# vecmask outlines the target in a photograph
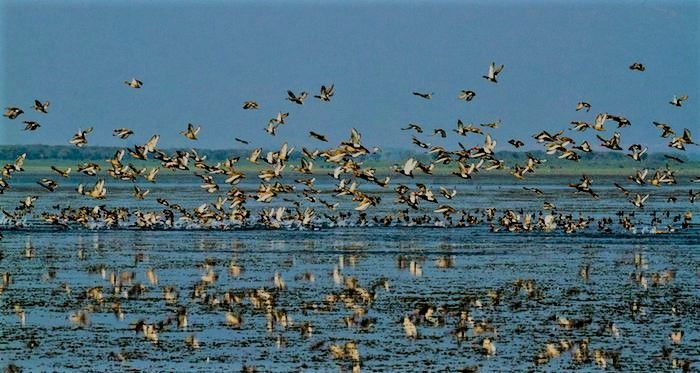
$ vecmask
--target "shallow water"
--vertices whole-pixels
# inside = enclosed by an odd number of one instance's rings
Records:
[[[637,210],[635,230],[604,234],[592,229],[575,232],[492,233],[485,224],[465,228],[391,227],[343,227],[295,230],[176,230],[156,231],[76,229],[48,231],[35,219],[24,220],[22,230],[5,230],[0,245],[0,274],[9,272],[11,281],[0,295],[0,367],[13,363],[29,371],[81,369],[87,371],[143,370],[216,371],[254,367],[263,371],[346,371],[359,364],[364,371],[434,371],[478,367],[484,371],[596,369],[595,351],[606,351],[605,364],[626,371],[667,370],[680,360],[695,361],[700,344],[700,236],[695,217],[690,228],[666,235],[650,234],[649,213],[669,211],[669,216],[698,211],[684,195],[690,186],[688,182],[665,188],[639,187],[638,191],[654,193],[645,210]],[[515,184],[509,179],[492,177],[472,183],[454,183],[460,194],[449,203],[459,209],[512,208],[534,213],[541,210],[543,201],[553,202],[562,213],[614,217],[617,210],[632,211],[632,205],[611,186],[615,178],[596,178],[600,201],[574,194],[565,185],[577,177],[548,177]],[[56,193],[41,192],[34,176],[21,175],[13,179],[13,189],[0,200],[1,208],[12,210],[22,195],[37,194],[36,214],[56,204],[78,206],[104,205],[162,209],[154,200],[163,196],[190,209],[215,198],[199,189],[196,180],[164,176],[144,202],[130,198],[131,183],[108,184],[109,198],[103,201],[88,200],[73,192],[77,181],[95,183],[93,178],[69,178]],[[188,325],[183,329],[172,323],[161,328],[155,344],[134,329],[139,319],[150,325],[175,319],[179,307],[187,309]],[[250,294],[265,288],[274,298],[269,309],[286,312],[291,321],[267,326],[269,310],[253,305]],[[351,303],[326,300],[329,295],[348,296],[347,279],[357,278],[357,287],[371,291],[372,298]],[[358,345],[360,360],[332,358],[330,348],[353,340]],[[564,341],[573,346],[548,361],[535,359],[550,344]],[[370,213],[379,215],[396,212],[390,188]],[[414,188],[416,183],[452,186],[453,179],[396,179]],[[115,291],[109,275],[132,271],[136,277]],[[202,287],[203,294],[192,296],[194,287],[211,271],[218,280]],[[417,327],[418,338],[407,338],[402,322],[407,315]],[[89,310],[89,323],[80,326],[69,318],[80,310]],[[240,328],[225,325],[226,311],[242,316]],[[175,302],[165,302],[162,291],[172,285],[179,295]],[[86,298],[88,289],[102,286],[104,300]],[[496,345],[495,354],[485,355],[481,346],[486,337]],[[147,287],[141,296],[129,296],[126,291],[137,283]],[[284,206],[281,199],[271,204],[249,203],[250,209]],[[580,327],[563,327],[559,318],[584,321]],[[194,334],[201,344],[197,350],[186,346],[185,339]],[[110,309],[118,301],[125,316],[120,321]],[[522,186],[538,187],[546,193],[541,197],[523,190]],[[673,343],[668,336],[675,331],[684,331],[681,343]],[[415,214],[430,213],[436,206],[425,202]],[[277,290],[273,277],[277,271],[287,286]],[[230,304],[221,301],[227,291],[239,298]],[[529,290],[515,285],[517,280],[533,280]],[[258,184],[247,180],[239,186],[252,192]],[[25,311],[24,326],[14,309],[17,304]],[[320,178],[318,188],[330,191],[332,184]],[[151,283],[145,273],[153,268],[158,281]],[[579,274],[584,265],[590,268],[587,280]],[[426,318],[423,311],[432,306],[435,316]],[[665,203],[670,194],[678,196],[678,203]],[[312,326],[310,334],[300,331],[307,322]],[[229,269],[232,262],[241,268],[239,274]],[[457,332],[459,325],[466,326],[461,339]],[[344,321],[355,314],[352,326]],[[334,279],[334,267],[343,279]],[[354,205],[343,201],[341,209]],[[463,312],[470,320],[460,322]]]
[[[98,371],[129,370],[238,370],[244,365],[272,371],[349,369],[354,363],[330,358],[329,345],[357,341],[363,370],[449,370],[478,365],[485,371],[535,368],[534,359],[548,341],[589,339],[589,350],[619,351],[622,370],[670,369],[670,360],[658,360],[662,346],[673,347],[672,357],[691,360],[700,343],[698,270],[700,239],[695,231],[668,235],[622,235],[494,234],[482,229],[376,228],[336,228],[317,231],[190,231],[142,232],[138,231],[93,232],[5,232],[0,266],[12,274],[11,284],[0,297],[0,363],[12,362],[28,370],[63,370],[71,368]],[[286,310],[293,325],[267,330],[265,312],[254,308],[247,299],[231,306],[211,306],[188,297],[193,285],[201,279],[205,257],[209,259],[219,279],[206,290],[211,295],[230,290],[240,295],[263,287],[277,293],[276,308]],[[356,277],[363,288],[383,277],[389,282],[388,290],[379,286],[364,318],[374,320],[368,328],[347,327],[342,319],[353,313],[340,302],[324,310],[324,296],[343,290],[332,279],[333,267],[342,265],[341,275]],[[141,318],[150,323],[164,320],[178,308],[163,301],[161,288],[173,284],[181,294],[176,304],[187,307],[189,324],[184,330],[172,325],[160,332],[158,344],[149,343],[132,325]],[[102,265],[108,273],[134,271],[134,283],[144,283],[148,290],[138,300],[111,295],[109,280],[87,270]],[[444,320],[435,325],[425,321],[417,322],[418,339],[407,339],[402,326],[402,317],[427,304],[444,310],[435,314]],[[467,310],[476,323],[484,319],[496,328],[496,333],[473,336],[473,329],[462,342],[453,335],[461,310]],[[550,361],[543,369],[595,368],[594,361],[574,362],[570,352]],[[89,304],[94,306],[89,326],[77,327],[68,316]],[[533,279],[540,294],[533,298],[513,290],[516,279]],[[102,305],[82,298],[86,289],[103,285],[106,297]],[[559,316],[574,319],[592,319],[589,325],[576,329],[565,329],[556,321]],[[240,330],[224,325],[224,311],[233,310],[244,318]],[[653,286],[651,274],[673,269],[676,277],[668,284]],[[496,343],[495,355],[482,356],[478,344],[487,335]],[[399,256],[419,264],[422,272],[419,276],[397,266]],[[119,299],[126,318],[119,320],[110,311],[109,303]],[[193,333],[201,341],[201,349],[187,349],[183,339]],[[272,276],[277,270],[287,284],[285,290],[274,290]],[[18,302],[26,312],[26,324],[22,327],[12,308]],[[684,330],[683,343],[673,346],[668,336],[674,330]],[[638,271],[650,280],[646,290],[629,277]],[[492,289],[504,290],[500,303],[495,306],[487,294]],[[158,276],[158,285],[150,284],[144,274],[151,267]],[[452,257],[451,268],[437,268],[437,258]],[[228,267],[232,260],[243,268],[239,276],[230,275]],[[308,320],[314,331],[305,337],[297,327]],[[600,328],[610,321],[619,329],[619,336]],[[587,264],[591,267],[588,281],[579,276],[580,267]],[[314,283],[297,278],[304,272],[314,273]],[[632,314],[629,305],[638,300],[641,310]],[[25,345],[32,338],[40,344],[32,350]],[[108,358],[114,353],[121,353],[125,362]],[[63,282],[71,286],[71,295],[60,288]],[[56,277],[49,279],[45,273],[54,269]]]

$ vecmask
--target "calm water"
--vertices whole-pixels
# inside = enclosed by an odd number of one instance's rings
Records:
[[[9,272],[11,281],[0,297],[0,367],[13,363],[29,371],[78,369],[96,371],[134,370],[235,371],[250,365],[262,371],[349,371],[357,361],[333,358],[330,346],[356,342],[363,371],[434,371],[478,367],[484,371],[597,369],[595,351],[605,351],[608,368],[613,366],[612,356],[619,354],[619,369],[626,371],[668,370],[678,360],[696,360],[700,342],[700,239],[697,226],[671,235],[643,234],[643,222],[636,233],[600,234],[592,230],[568,236],[562,233],[490,233],[485,225],[461,229],[402,227],[351,227],[315,230],[149,231],[115,230],[50,232],[33,229],[29,221],[26,231],[5,231],[0,246],[0,273]],[[574,177],[528,184],[545,190],[544,198],[520,190],[523,185],[490,181],[477,186],[462,184],[455,208],[508,207],[539,210],[544,199],[569,212],[613,216],[616,209],[633,207],[610,187],[599,185],[600,202],[574,195],[561,184],[578,180]],[[684,195],[688,185],[656,190],[646,210],[665,208],[674,213],[697,212]],[[163,180],[144,204],[159,209],[154,199],[165,194],[182,205],[195,206],[209,196]],[[38,207],[59,203],[76,205],[92,203],[73,194],[71,187],[54,194],[39,192],[29,181],[12,185],[17,201],[26,190],[39,194]],[[547,344],[564,341],[573,346],[547,362],[535,363]],[[148,324],[164,323],[154,344],[133,328],[141,320]],[[125,187],[112,189],[107,205],[134,205]],[[132,271],[134,277],[115,292],[109,275]],[[265,306],[257,306],[250,295],[264,288],[274,299]],[[351,277],[372,296],[364,300],[346,285]],[[407,315],[417,327],[417,338],[407,338],[402,322]],[[185,307],[189,325],[180,328],[174,320],[179,308]],[[70,319],[79,309],[89,312],[89,322],[81,325]],[[267,325],[271,312],[287,314],[289,322]],[[240,326],[226,325],[226,311],[242,318]],[[102,286],[103,300],[86,297],[87,290]],[[163,288],[173,286],[178,299],[166,303]],[[493,355],[482,354],[484,337],[496,346]],[[666,206],[664,195],[677,192],[680,202]],[[193,334],[200,342],[199,348],[189,348],[184,340]],[[146,286],[141,295],[126,294],[136,283]],[[199,287],[200,295],[192,290],[214,272],[216,280]],[[668,335],[683,330],[681,343],[674,343]],[[2,208],[9,209],[17,203],[5,195]],[[111,309],[118,302],[124,315],[120,320]],[[534,280],[528,289],[515,285],[518,280]],[[283,289],[275,287],[276,271],[286,284]],[[16,313],[15,304],[25,311],[24,326]],[[559,319],[579,321],[581,325],[566,327]],[[390,212],[391,194],[380,208]],[[157,276],[157,283],[145,275],[151,268]],[[579,273],[586,265],[590,269],[587,279]],[[424,316],[427,308],[435,309],[432,316]],[[226,303],[226,292],[236,299]],[[670,350],[662,357],[662,347]]]

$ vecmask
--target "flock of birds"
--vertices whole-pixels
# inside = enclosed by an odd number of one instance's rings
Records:
[[[528,154],[525,163],[507,165],[497,158],[495,141],[487,130],[500,128],[501,121],[476,125],[458,120],[453,131],[457,136],[480,138],[483,143],[472,147],[464,146],[461,141],[457,150],[429,144],[417,137],[425,131],[419,124],[411,123],[401,130],[415,132],[411,142],[432,159],[424,163],[413,157],[385,172],[363,165],[363,157],[379,151],[377,147],[370,149],[362,144],[360,133],[353,128],[348,139],[335,146],[324,149],[303,148],[299,165],[291,165],[290,161],[294,148],[285,143],[276,151],[263,152],[262,148],[255,148],[247,159],[251,164],[267,164],[257,175],[261,183],[255,193],[248,193],[237,186],[248,175],[240,169],[238,156],[214,164],[193,149],[169,154],[158,148],[160,135],[154,135],[142,145],[122,148],[107,162],[108,167],[92,162],[78,164],[77,172],[98,179],[91,185],[78,185],[76,193],[100,201],[109,197],[104,174],[114,179],[133,183],[133,197],[139,201],[148,197],[150,190],[138,185],[139,179],[154,184],[162,167],[177,173],[194,170],[205,192],[218,195],[214,201],[189,210],[165,198],[156,199],[165,208],[161,211],[120,208],[55,206],[55,211],[43,211],[40,216],[43,221],[62,228],[72,225],[116,227],[125,225],[141,228],[170,228],[192,223],[204,228],[220,228],[226,226],[316,226],[324,222],[332,225],[355,218],[350,211],[338,211],[339,202],[322,198],[322,191],[314,187],[318,168],[313,167],[317,161],[334,167],[330,175],[338,182],[332,192],[337,198],[346,198],[355,203],[356,224],[468,226],[486,222],[492,230],[522,231],[563,229],[572,233],[592,224],[596,219],[558,212],[554,205],[546,201],[537,215],[508,209],[498,214],[494,208],[483,208],[470,211],[449,205],[458,192],[441,187],[437,194],[427,185],[418,182],[415,187],[398,183],[394,188],[398,212],[369,218],[366,213],[381,202],[381,195],[361,190],[366,182],[386,189],[391,185],[391,172],[411,178],[420,173],[429,177],[438,165],[453,168],[452,174],[466,181],[483,171],[508,170],[515,179],[526,179],[548,160]],[[578,163],[582,154],[592,152],[592,145],[585,141],[579,143],[562,129],[555,133],[541,131],[532,136],[549,155]],[[680,157],[665,155],[669,162],[666,167],[653,170],[641,168],[628,178],[636,185],[652,185],[658,187],[677,184],[677,175],[670,162],[684,163]],[[632,125],[625,116],[601,112],[590,122],[580,120],[572,121],[570,131],[579,132],[590,130],[603,133],[611,121],[620,129]],[[3,209],[5,226],[21,226],[25,218],[32,213],[39,194],[31,194],[23,197],[15,210]],[[682,151],[694,144],[690,130],[685,128],[680,135],[669,124],[654,122],[671,149]],[[12,175],[22,171],[27,154],[23,153],[13,162],[4,165],[0,182],[0,195],[10,189]],[[599,198],[592,177],[583,174],[579,182],[568,184],[574,193],[586,194],[595,199]],[[294,206],[262,210],[256,219],[245,205],[250,199],[268,204],[280,198]],[[630,191],[628,187],[615,183],[616,188],[636,208],[643,209],[651,194]],[[621,132],[615,131],[609,138],[596,134],[602,147],[612,151],[623,151]],[[268,121],[265,131],[272,136],[288,121],[289,112],[280,112]],[[93,127],[79,130],[68,142],[79,148],[86,147]],[[641,144],[631,144],[626,155],[636,161],[643,162],[647,147]],[[495,85],[505,66],[491,63],[484,78]],[[323,102],[331,102],[335,93],[334,85],[321,87],[315,98]],[[310,93],[288,91],[286,101],[303,106]],[[56,178],[44,177],[36,182],[49,193],[60,187]],[[190,140],[197,140],[202,127],[191,123],[180,134]],[[685,228],[691,225],[692,213],[665,217]],[[433,214],[411,216],[410,212],[426,202],[434,204]],[[620,212],[618,221],[626,230],[635,228],[630,218],[634,213]],[[25,113],[20,107],[6,108],[5,117],[14,121]],[[133,160],[157,160],[161,166],[140,167],[125,159],[127,155]],[[125,140],[135,134],[131,128],[116,128],[112,134]],[[36,100],[32,109],[44,115],[49,112],[50,103]],[[52,166],[51,170],[60,178],[69,178],[73,169]],[[597,220],[598,229],[609,232],[612,221],[609,217]],[[473,90],[462,90],[457,98],[469,102],[477,96]],[[141,89],[144,84],[138,78],[123,82],[130,89]],[[670,104],[679,108],[689,98],[685,95],[672,97]],[[324,143],[330,142],[325,135],[310,130],[309,137]],[[287,168],[296,174],[293,183],[284,183],[283,174]],[[34,131],[42,126],[35,120],[27,120],[25,130]],[[257,110],[261,106],[255,101],[245,101],[243,110]],[[574,110],[589,112],[593,106],[581,100]],[[448,137],[448,129],[434,128],[432,136]],[[634,63],[628,68],[639,73],[647,70],[641,63]],[[434,93],[412,92],[420,99],[431,100]],[[507,142],[516,149],[524,145],[521,139],[511,139]],[[692,204],[700,193],[689,189],[688,198]],[[667,223],[659,232],[675,231],[676,226]],[[662,216],[653,216],[652,227],[660,226]],[[543,195],[540,189],[523,187],[537,195]],[[675,202],[678,197],[670,195],[667,202]],[[247,140],[236,138],[239,143],[250,144]],[[692,182],[700,182],[700,177],[695,177]]]
[[[575,217],[558,211],[555,205],[545,201],[542,210],[534,215],[508,208],[499,212],[495,208],[461,209],[450,204],[457,196],[457,190],[440,187],[436,194],[427,184],[394,185],[399,212],[369,218],[366,213],[381,202],[380,195],[361,190],[366,183],[387,189],[391,184],[391,175],[380,176],[378,170],[363,165],[363,158],[380,150],[363,146],[361,134],[353,128],[348,139],[325,149],[303,149],[299,165],[289,164],[295,148],[285,143],[277,150],[264,153],[262,148],[255,148],[247,159],[249,163],[267,165],[256,175],[260,182],[259,188],[250,194],[237,186],[247,176],[239,167],[240,158],[230,158],[215,164],[194,150],[166,153],[159,146],[159,135],[154,135],[142,145],[121,149],[104,165],[88,162],[77,165],[77,172],[96,179],[93,185],[79,184],[75,192],[87,199],[103,200],[109,197],[104,174],[115,180],[133,183],[133,199],[142,200],[149,197],[150,190],[136,184],[141,180],[156,184],[161,168],[181,173],[192,171],[200,179],[203,193],[216,194],[215,200],[190,210],[164,197],[156,200],[164,207],[160,212],[99,205],[85,207],[55,206],[55,211],[42,211],[39,218],[50,225],[66,228],[74,225],[92,227],[97,223],[108,228],[123,226],[146,229],[175,227],[184,222],[215,229],[229,223],[277,228],[288,226],[314,227],[323,219],[332,223],[356,219],[358,225],[426,225],[459,227],[487,224],[492,231],[551,231],[557,228],[571,234],[594,224],[601,231],[611,231],[612,218]],[[517,180],[529,178],[546,160],[528,154],[525,163],[509,165],[497,158],[495,141],[487,131],[501,127],[500,121],[475,126],[458,120],[453,132],[458,136],[478,138],[478,146],[453,149],[430,145],[417,137],[425,131],[419,124],[412,123],[401,130],[416,132],[412,142],[433,159],[425,164],[412,156],[389,171],[406,179],[422,174],[429,176],[441,165],[452,167],[454,176],[468,181],[483,171],[506,170]],[[284,279],[277,271],[272,278],[273,288],[262,288],[242,294],[209,292],[218,279],[215,263],[204,261],[202,278],[189,291],[192,300],[223,311],[222,319],[227,328],[238,329],[246,326],[242,315],[234,311],[235,305],[247,302],[257,311],[265,314],[268,329],[293,327],[288,313],[278,305],[279,297],[286,287]],[[487,320],[475,320],[468,310],[486,307],[479,298],[469,298],[460,312],[426,304],[403,317],[400,323],[407,339],[420,339],[420,329],[444,323],[447,318],[457,319],[453,335],[459,340],[478,336],[476,350],[485,356],[496,355],[497,326]],[[91,313],[109,308],[119,320],[125,319],[121,303],[147,294],[147,286],[135,280],[134,272],[108,272],[105,267],[94,268],[110,285],[90,287],[81,296],[86,306],[70,314],[69,320],[78,328],[89,328]],[[315,305],[319,310],[343,307],[353,313],[344,320],[349,327],[371,328],[371,319],[364,317],[380,292],[388,290],[390,285],[384,278],[364,285],[352,276],[343,276],[337,265],[332,272],[333,280],[343,289],[326,296],[324,301]],[[595,362],[599,367],[619,366],[619,353],[600,349],[590,350],[588,338],[577,341],[563,339],[546,344],[534,359],[538,366],[569,352],[575,362]],[[138,321],[131,327],[146,340],[158,345],[160,334],[170,328],[188,329],[188,309],[179,304],[181,290],[165,285],[161,298],[174,310],[165,320],[157,322]],[[587,141],[579,142],[561,132],[542,131],[532,136],[552,156],[576,162],[593,148]],[[519,280],[503,288],[489,291],[485,299],[494,308],[507,299],[524,302],[543,297],[544,292],[534,280]],[[337,181],[332,193],[353,203],[356,216],[350,211],[339,211],[340,202],[321,197],[322,191],[315,188],[315,161],[332,165],[331,177]],[[669,165],[655,170],[641,169],[629,176],[630,184],[660,187],[677,184],[676,171]],[[604,132],[611,121],[620,129],[632,125],[623,115],[600,113],[591,122],[572,121],[572,130]],[[353,371],[360,371],[361,358],[357,342],[325,345],[332,359],[347,362]],[[21,227],[25,218],[33,213],[38,194],[23,196],[15,210],[3,209],[5,226]],[[688,129],[679,134],[668,124],[654,123],[671,148],[681,151],[695,144]],[[11,177],[22,171],[27,154],[20,154],[14,162],[4,165],[0,182],[0,194],[11,190]],[[645,275],[640,269],[635,281],[642,286],[668,284],[676,274],[669,271]],[[579,182],[568,184],[573,193],[599,198],[592,177],[583,174]],[[643,209],[650,195],[631,191],[623,185],[614,184],[636,209]],[[692,212],[674,216],[652,213],[654,226],[667,219],[685,228],[691,226]],[[255,218],[245,204],[251,199],[265,204],[281,199],[294,206],[262,209]],[[623,151],[620,132],[616,132],[608,138],[598,135],[600,146],[613,151]],[[265,131],[272,136],[288,121],[289,113],[281,112],[268,121]],[[560,316],[554,320],[563,329],[585,328],[591,321]],[[79,148],[87,146],[93,128],[78,131],[68,142]],[[647,150],[641,143],[627,147],[629,157],[641,163]],[[399,258],[397,265],[418,276],[422,270],[419,262]],[[495,84],[505,67],[492,62],[484,79]],[[634,229],[634,212],[619,212],[618,224],[626,229]],[[286,99],[296,105],[304,105],[310,93],[288,91]],[[335,86],[322,86],[315,98],[324,102],[333,101]],[[60,187],[57,179],[46,177],[36,182],[50,194]],[[197,140],[202,127],[191,123],[180,134],[190,140]],[[293,325],[302,336],[312,335],[314,324],[306,322]],[[8,107],[4,116],[14,121],[25,113],[20,107]],[[668,350],[666,358],[677,368],[690,369],[689,360],[671,358]],[[0,295],[13,284],[13,277],[5,271],[0,284]],[[130,128],[116,128],[113,135],[125,140],[136,133]],[[52,166],[51,170],[60,178],[70,178],[73,170]],[[425,203],[433,204],[433,214],[410,215]],[[14,311],[20,323],[25,324],[26,314],[21,304],[15,302]],[[49,102],[36,101],[32,109],[43,114],[49,113]],[[150,268],[144,275],[150,285],[158,285],[158,274]],[[184,340],[189,349],[200,349],[200,343],[194,334]],[[457,98],[469,102],[477,96],[473,90],[462,90]],[[601,333],[612,336],[619,332],[614,323],[601,327]],[[137,167],[132,161],[157,160],[159,167]],[[293,184],[286,183],[282,173],[290,168],[296,176]],[[680,329],[669,336],[673,344],[680,344],[684,333]],[[24,121],[26,131],[34,131],[42,127],[37,121]],[[141,89],[145,84],[137,79],[123,82],[130,88]],[[440,268],[451,268],[451,258],[443,257],[435,264]],[[311,130],[309,136],[321,142],[330,142],[325,135]],[[257,110],[261,106],[255,101],[245,101],[243,110]],[[679,108],[688,96],[674,96],[670,103]],[[575,111],[591,111],[592,105],[582,100]],[[233,260],[227,270],[234,276],[242,270]],[[448,129],[435,128],[432,136],[448,137]],[[431,100],[434,93],[412,92],[420,99]],[[646,67],[636,62],[629,69],[643,73]],[[507,141],[515,148],[525,145],[519,138]],[[544,194],[539,188],[523,187],[534,195]],[[114,353],[110,358],[120,361],[129,359],[120,353]],[[314,282],[314,275],[306,272],[300,280]],[[590,268],[581,267],[580,276],[587,280]],[[689,198],[692,203],[700,193],[689,190]],[[670,222],[660,233],[677,230]],[[31,242],[25,251],[27,257],[34,256]],[[684,162],[679,157],[667,156],[670,162]],[[639,313],[640,304],[632,304],[631,311]],[[638,268],[643,266],[641,256],[634,261]],[[13,373],[18,367],[11,365],[6,370]],[[71,288],[65,284],[64,291],[70,295]],[[247,140],[236,138],[240,143],[249,144]]]

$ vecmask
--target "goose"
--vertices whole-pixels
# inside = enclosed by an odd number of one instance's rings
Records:
[[[421,148],[426,149],[430,148],[430,144],[422,142],[417,138],[414,135],[412,138],[412,143],[420,147]]]
[[[499,120],[495,122],[485,123],[480,124],[480,126],[485,127],[493,128],[494,129],[498,128],[501,122],[500,120]]]
[[[407,128],[401,128],[401,130],[414,130],[418,133],[423,133],[423,129],[417,124],[413,123],[409,123]]]
[[[653,122],[653,125],[662,130],[661,138],[666,138],[675,134],[675,132],[668,124],[656,122]]]
[[[520,140],[515,139],[511,139],[507,142],[510,144],[514,147],[516,148],[520,148],[520,147],[524,146],[524,142]]]
[[[69,166],[66,170],[62,170],[52,165],[50,168],[61,176],[65,178],[67,178],[69,175],[71,171],[71,169]]]
[[[588,153],[592,151],[590,145],[587,141],[583,141],[580,145],[571,147],[574,149],[580,150],[584,152]]]
[[[573,125],[573,129],[581,132],[586,130],[588,128],[592,128],[592,126],[588,123],[584,121],[571,121],[570,124]]]
[[[403,325],[405,334],[407,338],[412,339],[417,339],[418,337],[417,329],[415,325],[408,316],[405,316],[403,320]]]
[[[127,128],[118,128],[113,130],[113,136],[118,137],[121,139],[126,139],[130,136],[134,134],[135,133],[131,130]]]
[[[544,193],[541,189],[537,188],[523,187],[524,190],[533,192],[534,193],[537,195],[544,195]]]
[[[445,138],[447,137],[447,134],[445,130],[440,128],[437,128],[433,130],[433,134],[430,136],[440,135],[440,137]]]
[[[609,117],[607,113],[599,113],[596,117],[594,123],[591,127],[592,128],[597,131],[603,131],[605,130],[604,126],[605,122],[609,119]]]
[[[427,100],[433,99],[432,98],[433,93],[427,93],[415,92],[415,91],[411,93],[414,95],[420,97]]]
[[[457,194],[457,190],[455,189],[451,189],[453,190],[449,191],[445,188],[441,186],[439,189],[440,193],[447,199],[451,199],[455,197]]]
[[[252,151],[250,156],[247,159],[252,163],[257,163],[257,161],[262,151],[262,148],[257,148]]]
[[[289,113],[287,112],[278,112],[278,114],[273,118],[271,120],[279,124],[285,124],[285,120],[289,115]]]
[[[619,144],[620,142],[620,133],[616,131],[610,139],[605,139],[600,136],[601,135],[596,135],[597,138],[601,141],[602,141],[601,146],[608,148],[612,150],[622,150],[622,149]]]
[[[152,167],[144,177],[144,179],[150,182],[155,183],[156,181],[156,176],[159,172],[160,171],[160,167]]]
[[[665,154],[664,157],[668,159],[672,160],[679,163],[683,163],[686,162],[682,159],[678,157]]]
[[[633,144],[628,148],[632,153],[625,155],[637,161],[641,161],[641,158],[644,153],[646,153],[647,149],[646,147],[642,148],[642,145],[638,144]]]
[[[493,62],[489,65],[489,69],[487,75],[481,76],[484,78],[494,83],[497,83],[497,79],[496,79],[499,73],[503,70],[504,66],[502,63],[500,66],[496,67],[495,62]]]
[[[48,108],[50,104],[48,101],[47,101],[43,103],[38,100],[35,99],[34,101],[34,105],[31,107],[35,110],[44,114],[47,114],[48,112]]]
[[[243,104],[242,108],[245,110],[255,110],[260,108],[258,107],[260,107],[258,103],[254,101],[245,101]]]
[[[645,71],[645,67],[643,64],[636,62],[634,63],[632,63],[629,67],[629,69],[634,71],[634,70],[642,72]]]
[[[134,186],[134,190],[133,195],[135,199],[139,200],[143,200],[150,192],[150,190],[146,189],[147,190],[142,190],[142,189],[135,185]]]
[[[608,114],[608,119],[614,121],[618,123],[618,128],[622,128],[631,125],[631,123],[626,117],[618,115]]]
[[[81,147],[85,146],[87,143],[87,134],[92,133],[93,129],[94,128],[90,127],[84,130],[79,129],[77,133],[73,136],[71,140],[69,140],[69,143],[74,145],[80,148]]]
[[[46,178],[43,178],[39,181],[37,181],[37,185],[38,184],[46,189],[50,192],[54,192],[58,186],[58,184],[54,181],[50,179]]]
[[[633,199],[629,199],[631,203],[638,208],[642,209],[644,208],[644,204],[649,197],[649,194],[646,194],[646,195],[642,197],[639,193],[636,193]]]
[[[584,101],[580,101],[576,106],[576,111],[581,111],[579,110],[585,109],[587,113],[588,112],[590,111],[591,107],[590,103]]]
[[[124,81],[125,84],[130,87],[133,88],[137,89],[142,87],[143,83],[143,82],[134,78],[133,77],[131,81]]]
[[[648,169],[645,169],[641,170],[637,170],[634,176],[630,176],[627,178],[633,181],[639,185],[643,185],[646,184],[646,178],[648,174]]]
[[[313,96],[323,101],[329,102],[331,98],[334,94],[334,85],[332,84],[328,87],[322,85],[320,89],[320,94],[318,95]]]
[[[590,187],[592,181],[588,176],[584,175],[583,175],[581,179],[581,182],[577,184],[573,183],[570,183],[569,186],[575,188],[577,193],[581,192],[589,194],[595,199],[598,199],[599,197]]]
[[[679,96],[674,95],[670,102],[669,103],[677,107],[681,107],[682,106],[682,102],[688,99],[688,97],[687,95]]]
[[[105,183],[103,179],[99,179],[95,184],[92,190],[86,191],[82,183],[78,185],[77,189],[78,193],[87,196],[97,199],[104,199],[106,195],[107,190],[104,186]]]
[[[468,101],[466,102],[472,101],[476,94],[474,91],[468,90],[461,90],[457,98],[461,100]]]
[[[681,150],[685,150],[685,145],[690,144],[694,144],[693,140],[692,139],[690,131],[686,128],[685,127],[683,134],[683,136],[679,137],[673,137],[668,146],[674,148]]]
[[[630,193],[630,191],[619,184],[618,183],[614,183],[614,186],[621,192],[626,196],[628,196]]]
[[[404,164],[402,168],[396,168],[396,172],[400,173],[406,176],[413,177],[413,172],[417,165],[418,165],[418,161],[417,160],[413,158],[409,158]]]
[[[193,124],[192,123],[188,123],[187,129],[179,132],[181,134],[187,138],[191,140],[197,140],[197,135],[200,131],[201,130],[201,126],[199,126],[195,128]]]
[[[314,138],[320,141],[327,142],[328,142],[328,140],[325,136],[320,134],[313,131],[309,131],[310,137]]]
[[[302,91],[299,96],[297,96],[290,90],[288,90],[287,93],[288,97],[285,99],[299,105],[303,105],[304,100],[308,97],[308,93],[306,91]]]
[[[452,174],[460,177],[464,179],[471,179],[473,173],[478,172],[478,169],[483,165],[484,161],[482,158],[478,163],[471,163],[467,165],[458,160],[457,163],[459,170],[458,172],[453,172]]]
[[[277,130],[280,124],[273,121],[273,120],[269,120],[267,125],[265,129],[265,133],[266,132],[272,136],[276,136]]]
[[[35,121],[23,121],[23,122],[25,125],[24,131],[33,131],[37,130],[37,129],[42,126],[37,122]]]
[[[460,120],[458,118],[457,124],[457,128],[453,130],[454,132],[460,134],[458,135],[466,136],[467,133],[473,133],[480,134],[484,135],[481,129],[477,127],[475,127],[470,123],[466,125]]]
[[[5,113],[2,115],[6,117],[13,120],[15,119],[20,115],[24,113],[25,112],[21,109],[16,107],[7,107]]]

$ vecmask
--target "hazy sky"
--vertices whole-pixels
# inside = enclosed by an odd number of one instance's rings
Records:
[[[276,146],[286,140],[296,145],[320,144],[308,138],[309,129],[326,134],[333,144],[347,137],[350,127],[359,129],[367,146],[410,147],[411,133],[398,129],[413,121],[427,128],[454,128],[457,118],[477,124],[501,119],[502,127],[491,131],[501,143],[499,149],[512,149],[504,142],[513,136],[532,143],[530,136],[539,130],[567,128],[571,120],[592,120],[598,111],[628,116],[633,126],[622,130],[623,145],[641,141],[654,149],[666,149],[651,121],[664,121],[681,131],[686,126],[700,139],[700,2],[677,2],[508,2],[496,6],[487,1],[465,2],[236,2],[125,2],[74,1],[59,5],[49,1],[4,1],[0,4],[2,35],[0,98],[2,106],[20,106],[27,112],[16,121],[0,118],[0,144],[65,144],[79,127],[94,126],[95,132],[89,136],[90,145],[133,145],[159,132],[162,147],[194,146],[216,148],[240,147],[232,138],[243,137],[260,146]],[[316,94],[321,84],[335,84],[337,92],[330,104],[311,98],[301,107],[284,100],[288,89]],[[288,124],[281,126],[276,138],[264,133],[265,123],[279,111],[289,111]],[[506,64],[497,85],[482,79],[491,61]],[[197,143],[178,134],[190,122],[203,126]],[[52,102],[47,116],[29,109],[35,98]],[[112,137],[112,128],[130,127],[137,133],[126,141]],[[476,90],[476,97],[470,104],[456,99],[460,89]],[[682,109],[667,104],[674,94],[691,96]],[[24,132],[21,120],[37,120],[43,125],[37,132]],[[457,140],[433,138],[424,133],[420,138],[430,143],[454,146]],[[574,111],[577,101],[584,99],[594,106],[589,114]],[[135,76],[145,83],[141,90],[129,89],[123,82]],[[256,111],[241,110],[244,100],[256,100],[262,107]],[[411,95],[412,91],[435,92],[430,102]],[[627,66],[636,61],[646,64],[645,73],[630,71]],[[585,134],[596,150],[601,148]]]

